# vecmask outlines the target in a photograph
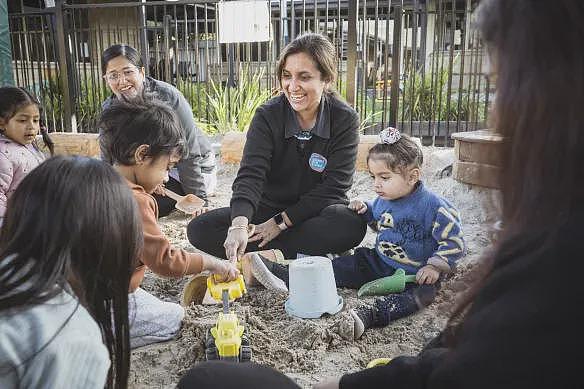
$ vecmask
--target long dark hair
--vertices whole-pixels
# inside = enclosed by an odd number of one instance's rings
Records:
[[[142,246],[141,221],[130,189],[112,167],[98,160],[84,157],[65,157],[59,156],[45,161],[25,177],[9,201],[0,236],[0,314],[9,309],[17,309],[44,303],[71,285],[78,298],[100,326],[113,365],[108,378],[108,387],[126,388],[129,369],[129,349],[128,294],[129,282]],[[31,350],[31,359],[42,350]]]
[[[42,114],[42,108],[38,99],[31,93],[24,88],[8,86],[0,88],[0,117],[7,123],[20,109],[32,104],[36,105]],[[43,140],[51,155],[54,153],[54,143],[51,139],[45,126],[41,122],[40,126],[40,130]]]
[[[552,244],[569,218],[584,207],[584,108],[584,52],[578,49],[584,40],[584,30],[581,25],[584,14],[584,3],[579,0],[557,0],[553,2],[526,0],[484,0],[476,11],[477,25],[488,48],[496,76],[496,95],[492,117],[493,125],[505,138],[501,155],[501,181],[504,230],[498,247],[486,259],[489,264],[483,270],[486,274],[453,315],[453,323],[457,321],[472,301],[482,283],[501,258],[513,258],[516,251],[523,250],[532,251],[545,249]],[[537,247],[529,246],[534,240],[538,242]]]

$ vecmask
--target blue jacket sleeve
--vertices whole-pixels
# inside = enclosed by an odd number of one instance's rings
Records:
[[[456,261],[464,255],[465,247],[462,230],[458,213],[456,209],[448,204],[444,203],[437,209],[432,230],[432,235],[438,244],[438,248],[427,262],[441,269],[441,265],[447,265],[453,271]]]
[[[367,207],[367,211],[362,215],[367,224],[371,225],[376,223],[376,221],[373,216],[373,212],[374,202],[372,201],[365,201],[365,203]],[[372,226],[376,231],[377,229]]]

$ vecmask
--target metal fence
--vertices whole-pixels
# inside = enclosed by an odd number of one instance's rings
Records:
[[[326,34],[337,48],[339,63],[337,89],[361,114],[363,133],[374,133],[388,125],[397,125],[407,133],[424,138],[429,143],[444,144],[452,132],[476,129],[484,126],[492,91],[483,71],[486,58],[478,36],[470,27],[475,1],[404,0],[281,0],[269,2],[271,14],[270,41],[239,44],[220,44],[218,40],[217,0],[194,0],[72,4],[58,0],[55,7],[9,14],[14,76],[17,85],[28,87],[40,97],[44,110],[45,120],[51,130],[94,132],[102,101],[110,94],[101,76],[100,56],[103,50],[113,44],[126,42],[141,51],[147,74],[176,85],[190,102],[195,116],[203,123],[212,123],[216,114],[210,100],[216,94],[229,89],[216,86],[233,85],[238,89],[246,78],[253,79],[259,89],[278,90],[275,66],[279,52],[293,37],[308,31]]]

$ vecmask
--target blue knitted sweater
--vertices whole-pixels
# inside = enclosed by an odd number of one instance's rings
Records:
[[[379,257],[388,265],[395,269],[402,268],[409,274],[414,274],[432,258],[431,262],[441,261],[446,263],[454,271],[455,262],[463,255],[465,247],[458,212],[448,201],[429,191],[419,182],[417,188],[409,195],[396,200],[386,200],[379,197],[372,202],[367,202],[367,211],[364,216],[371,227],[378,231],[375,248]]]

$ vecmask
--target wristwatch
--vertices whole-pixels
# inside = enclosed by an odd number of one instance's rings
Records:
[[[285,222],[283,217],[282,213],[277,213],[273,218],[273,219],[278,226],[281,231],[283,231],[287,229],[288,227]]]

